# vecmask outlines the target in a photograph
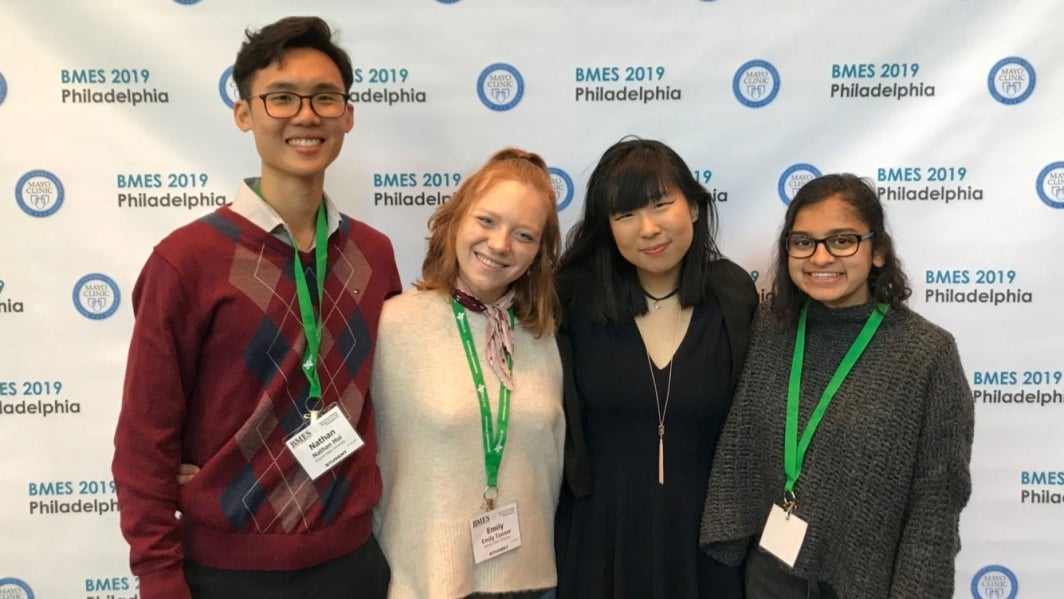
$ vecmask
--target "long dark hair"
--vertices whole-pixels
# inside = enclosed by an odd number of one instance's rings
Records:
[[[874,255],[882,257],[883,267],[872,265],[868,278],[869,291],[872,301],[889,304],[892,308],[900,308],[911,294],[908,279],[895,252],[892,238],[886,230],[884,212],[876,191],[871,183],[852,174],[841,173],[825,175],[810,181],[800,188],[788,208],[775,248],[773,301],[772,312],[782,321],[794,321],[808,296],[791,279],[788,269],[788,257],[785,238],[790,234],[797,214],[803,208],[814,205],[833,197],[837,197],[852,206],[874,235],[867,243],[871,243]]]
[[[676,152],[660,141],[626,138],[607,149],[589,178],[582,218],[567,236],[567,250],[562,254],[558,279],[562,302],[584,312],[595,322],[604,323],[624,322],[647,312],[646,301],[634,266],[620,254],[611,231],[610,220],[612,215],[642,208],[673,191],[680,191],[699,216],[693,224],[693,238],[681,268],[679,298],[682,306],[693,306],[706,298],[708,264],[721,256],[715,242],[717,220],[711,194],[697,182],[688,166]]]

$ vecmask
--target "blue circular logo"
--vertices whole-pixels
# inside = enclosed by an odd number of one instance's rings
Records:
[[[1023,102],[1033,93],[1036,82],[1036,75],[1032,65],[1022,58],[1018,57],[1008,57],[997,62],[990,70],[987,81],[990,94],[1000,103],[1008,105],[1017,104]]]
[[[574,196],[574,184],[572,179],[564,170],[554,167],[549,167],[550,176],[557,202],[557,211],[560,212],[569,206]]]
[[[121,293],[117,285],[110,277],[103,274],[93,273],[84,276],[78,280],[73,289],[73,303],[77,310],[85,317],[94,320],[101,320],[112,316],[117,310],[120,304]]]
[[[778,183],[778,194],[785,205],[789,205],[798,191],[805,183],[822,175],[820,171],[815,167],[809,164],[803,163],[797,163],[787,168],[780,177]]]
[[[1018,581],[1012,571],[1002,565],[989,565],[979,570],[973,577],[971,585],[971,591],[974,599],[1016,599],[1018,590]]]
[[[173,0],[177,3],[183,5],[191,5],[199,3],[202,0]]]
[[[230,109],[234,108],[236,101],[240,100],[239,91],[233,76],[233,67],[231,66],[223,71],[219,80],[218,87],[219,93],[223,101]]]
[[[735,74],[733,80],[733,92],[736,98],[747,107],[760,108],[770,103],[775,99],[780,87],[780,77],[778,72],[772,64],[763,60],[751,60],[740,67]]]
[[[507,63],[495,63],[485,68],[478,77],[477,86],[477,92],[482,103],[490,109],[498,111],[506,111],[515,107],[521,101],[524,91],[524,81],[517,69]]]
[[[1064,162],[1057,161],[1048,165],[1038,174],[1036,186],[1038,194],[1042,201],[1049,206],[1055,208],[1060,209],[1064,208]]]
[[[0,105],[4,102],[7,92],[7,86],[6,79],[4,78],[2,73],[0,73]]]
[[[11,577],[0,578],[0,597],[15,599],[34,599],[34,594],[31,588],[23,581],[19,579]]]
[[[50,216],[59,210],[63,203],[65,195],[63,185],[56,175],[46,170],[34,170],[26,173],[16,182],[15,191],[16,201],[22,210],[31,216],[41,218]]]

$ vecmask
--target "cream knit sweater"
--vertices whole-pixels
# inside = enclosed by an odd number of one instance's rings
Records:
[[[374,528],[392,571],[390,598],[454,598],[476,593],[504,593],[552,588],[557,584],[553,546],[553,522],[561,480],[565,425],[561,402],[562,385],[561,366],[553,335],[537,339],[518,325],[515,331],[514,380],[508,436],[499,472],[497,506],[517,501],[522,547],[474,566],[469,519],[480,513],[486,478],[478,402],[447,294],[412,289],[386,302],[381,316],[371,387],[378,437],[378,460],[383,480],[383,493],[374,514]],[[485,362],[485,317],[469,311],[469,321],[490,398],[493,423],[497,415],[499,381]]]

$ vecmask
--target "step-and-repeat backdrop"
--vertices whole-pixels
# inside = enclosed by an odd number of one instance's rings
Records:
[[[878,187],[914,289],[911,307],[956,334],[977,406],[973,496],[962,518],[955,596],[994,599],[1060,597],[1064,565],[1064,321],[1061,316],[1064,197],[1064,3],[1049,0],[743,1],[323,0],[299,3],[298,11],[326,17],[355,61],[355,126],[325,185],[342,210],[385,231],[393,239],[405,284],[417,277],[429,214],[494,150],[512,144],[540,152],[552,167],[563,228],[579,219],[587,177],[604,149],[627,134],[661,139],[675,148],[718,201],[721,248],[747,269],[765,295],[770,248],[789,199],[804,182],[824,172],[849,171],[871,178]],[[233,126],[231,65],[244,33],[290,13],[295,5],[279,0],[37,0],[0,4],[0,567],[0,598],[132,599],[138,595],[121,535],[109,466],[132,316],[128,295],[151,248],[167,232],[231,200],[241,177],[258,174],[253,139]]]

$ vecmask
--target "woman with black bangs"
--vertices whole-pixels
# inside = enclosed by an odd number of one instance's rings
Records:
[[[567,428],[565,464],[566,478],[556,521],[559,597],[742,597],[742,570],[722,565],[698,549],[698,534],[702,504],[717,439],[725,421],[749,342],[750,322],[759,297],[747,272],[721,256],[714,239],[716,217],[712,199],[676,152],[656,140],[627,139],[608,148],[590,177],[582,221],[571,231],[558,275],[563,314],[558,340],[563,363]]]

